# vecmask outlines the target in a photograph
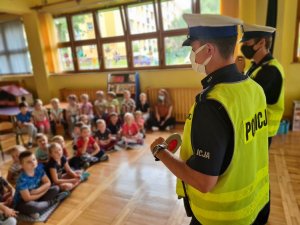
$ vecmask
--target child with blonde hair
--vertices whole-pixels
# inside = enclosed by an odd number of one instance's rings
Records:
[[[70,167],[67,158],[63,155],[63,151],[61,145],[57,143],[52,143],[49,148],[49,152],[50,158],[49,162],[47,163],[46,170],[49,178],[52,183],[59,186],[61,191],[69,191],[76,187],[80,183],[81,179],[81,172],[79,171],[73,171]]]
[[[65,142],[64,137],[60,135],[58,135],[54,136],[51,140],[53,142],[58,143],[61,147],[63,152],[63,156],[66,157],[67,160],[69,158],[69,154],[67,149],[66,146]]]
[[[111,133],[109,129],[107,129],[105,120],[101,119],[100,119],[96,121],[97,129],[97,130],[94,135],[96,141],[100,147],[100,149],[102,149],[105,151],[113,150],[115,146],[116,139],[112,137]]]
[[[119,102],[116,97],[116,93],[111,91],[112,92],[108,92],[107,95],[107,107],[111,106],[111,105],[115,106],[115,110],[118,114],[120,113],[120,109]]]
[[[87,115],[89,120],[92,121],[94,117],[93,110],[93,105],[89,102],[89,98],[88,94],[82,94],[80,97],[81,101],[80,110],[80,115]]]
[[[35,125],[41,133],[49,134],[50,132],[50,126],[48,113],[47,109],[43,106],[43,102],[39,99],[36,99],[34,105],[34,109],[32,113],[32,115],[34,122]]]
[[[73,94],[67,97],[68,105],[67,109],[66,110],[66,117],[68,125],[70,135],[72,133],[74,126],[78,120],[79,119],[80,111],[80,107],[77,100],[77,96]]]
[[[95,113],[95,123],[98,119],[102,119],[106,117],[107,109],[107,100],[105,99],[105,95],[103,91],[101,90],[100,90],[96,92],[96,96],[97,98],[94,103]]]
[[[139,132],[139,128],[135,121],[134,122],[134,117],[132,113],[126,113],[124,116],[124,123],[122,127],[122,135],[123,145],[124,143],[126,148],[128,145],[134,145],[138,144],[142,145],[143,143],[143,135]]]
[[[66,134],[67,130],[67,124],[65,120],[64,121],[63,110],[60,106],[60,102],[58,98],[53,98],[52,100],[51,98],[51,103],[52,107],[50,110],[50,119],[51,131],[53,135],[56,135],[56,130],[57,126],[62,126],[64,127],[64,131]]]
[[[12,162],[13,161],[8,170],[7,177],[7,181],[14,186],[16,185],[16,182],[20,174],[22,169],[21,165],[19,161],[19,156],[22,152],[26,151],[26,148],[21,145],[15,145],[10,152],[12,158]]]

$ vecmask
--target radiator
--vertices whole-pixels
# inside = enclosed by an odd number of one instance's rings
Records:
[[[195,101],[195,97],[201,90],[201,88],[167,88],[165,89],[169,92],[173,105],[173,117],[174,115],[177,122],[185,122],[186,118],[191,106],[192,106]],[[150,105],[151,106],[155,106],[154,105],[157,101],[158,92],[160,88],[148,88],[147,91],[148,98]]]

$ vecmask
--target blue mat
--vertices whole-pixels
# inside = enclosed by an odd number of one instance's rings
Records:
[[[56,203],[49,208],[43,212],[41,214],[39,218],[33,218],[29,216],[21,214],[18,215],[17,220],[29,222],[46,222],[51,215],[59,205],[61,203],[59,202],[57,203]]]

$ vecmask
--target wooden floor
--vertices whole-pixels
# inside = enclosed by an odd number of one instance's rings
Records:
[[[175,192],[175,177],[159,162],[155,162],[148,149],[149,144],[159,135],[167,137],[169,133],[151,133],[147,135],[145,147],[137,150],[123,151],[110,153],[110,161],[93,166],[89,170],[91,175],[88,181],[82,184],[73,192],[69,198],[65,200],[49,219],[46,224],[65,225],[69,224],[76,225],[154,225],[189,225],[190,219],[186,217],[182,203],[178,201]],[[300,225],[300,214],[299,210],[300,200],[300,133],[295,133],[291,132],[287,135],[274,138],[270,154],[271,199],[271,216],[268,224],[275,225]],[[5,162],[1,168],[4,174],[9,162]]]

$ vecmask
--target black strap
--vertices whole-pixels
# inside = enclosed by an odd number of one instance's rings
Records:
[[[182,183],[184,191],[185,197],[188,198],[186,190],[185,184],[182,180]]]

